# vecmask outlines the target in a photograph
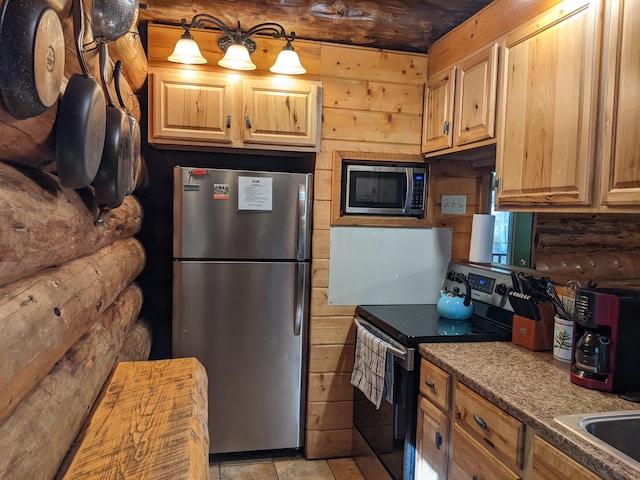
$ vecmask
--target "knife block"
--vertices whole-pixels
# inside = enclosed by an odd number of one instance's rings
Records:
[[[551,350],[553,345],[554,310],[550,302],[546,302],[538,304],[538,309],[540,313],[540,320],[531,319],[517,315],[513,315],[512,342],[534,351],[538,351]]]

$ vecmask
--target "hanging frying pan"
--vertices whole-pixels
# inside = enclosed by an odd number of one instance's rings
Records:
[[[99,168],[93,183],[95,188],[95,198],[100,211],[96,223],[102,223],[105,215],[108,211],[121,205],[124,199],[130,176],[130,129],[128,115],[114,104],[107,82],[108,47],[106,43],[99,43],[99,55],[102,84],[108,101],[106,114],[107,120],[104,147]]]
[[[84,36],[84,16],[82,0],[73,0],[73,17],[76,51],[83,73],[73,75],[69,81],[59,107],[56,125],[56,160],[60,182],[66,188],[80,188],[88,186],[94,179],[99,167],[105,140],[106,112],[104,94],[95,79],[91,76],[83,55],[82,41]]]
[[[16,119],[25,119],[42,114],[58,100],[63,77],[65,60],[65,45],[62,27],[58,16],[45,0],[4,0],[0,9],[0,95],[7,111]]]
[[[120,87],[120,80],[122,63],[119,59],[114,66],[114,81],[117,97],[120,105],[127,114],[129,119],[130,131],[130,152],[131,156],[129,181],[127,186],[126,193],[128,195],[132,193],[136,185],[136,174],[140,160],[141,138],[140,128],[139,124],[131,112],[127,110],[125,103],[124,103]]]

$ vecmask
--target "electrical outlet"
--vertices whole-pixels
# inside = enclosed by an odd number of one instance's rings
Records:
[[[463,215],[466,214],[466,195],[441,195],[441,214]]]

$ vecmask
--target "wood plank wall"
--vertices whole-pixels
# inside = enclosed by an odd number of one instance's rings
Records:
[[[426,55],[407,54],[321,44],[320,64],[323,82],[322,137],[321,147],[316,159],[315,176],[312,295],[310,331],[309,382],[308,392],[306,454],[308,458],[324,458],[350,455],[352,444],[352,402],[353,388],[349,383],[354,360],[355,334],[352,324],[355,306],[329,306],[328,301],[328,275],[330,252],[330,225],[332,172],[334,151],[375,152],[393,154],[419,154],[422,120],[423,89],[426,76]]]
[[[433,205],[433,226],[438,227],[445,227],[453,229],[452,250],[452,261],[468,261],[473,217],[474,213],[489,213],[488,195],[486,195],[490,172],[490,168],[476,168],[473,161],[465,160],[453,160],[445,157],[431,159],[433,180],[431,194]],[[441,195],[466,195],[466,212],[462,215],[441,214]]]

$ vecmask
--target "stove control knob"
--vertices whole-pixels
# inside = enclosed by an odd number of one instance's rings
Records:
[[[496,293],[500,295],[505,295],[507,292],[507,286],[504,284],[497,284],[495,288],[495,293]]]

